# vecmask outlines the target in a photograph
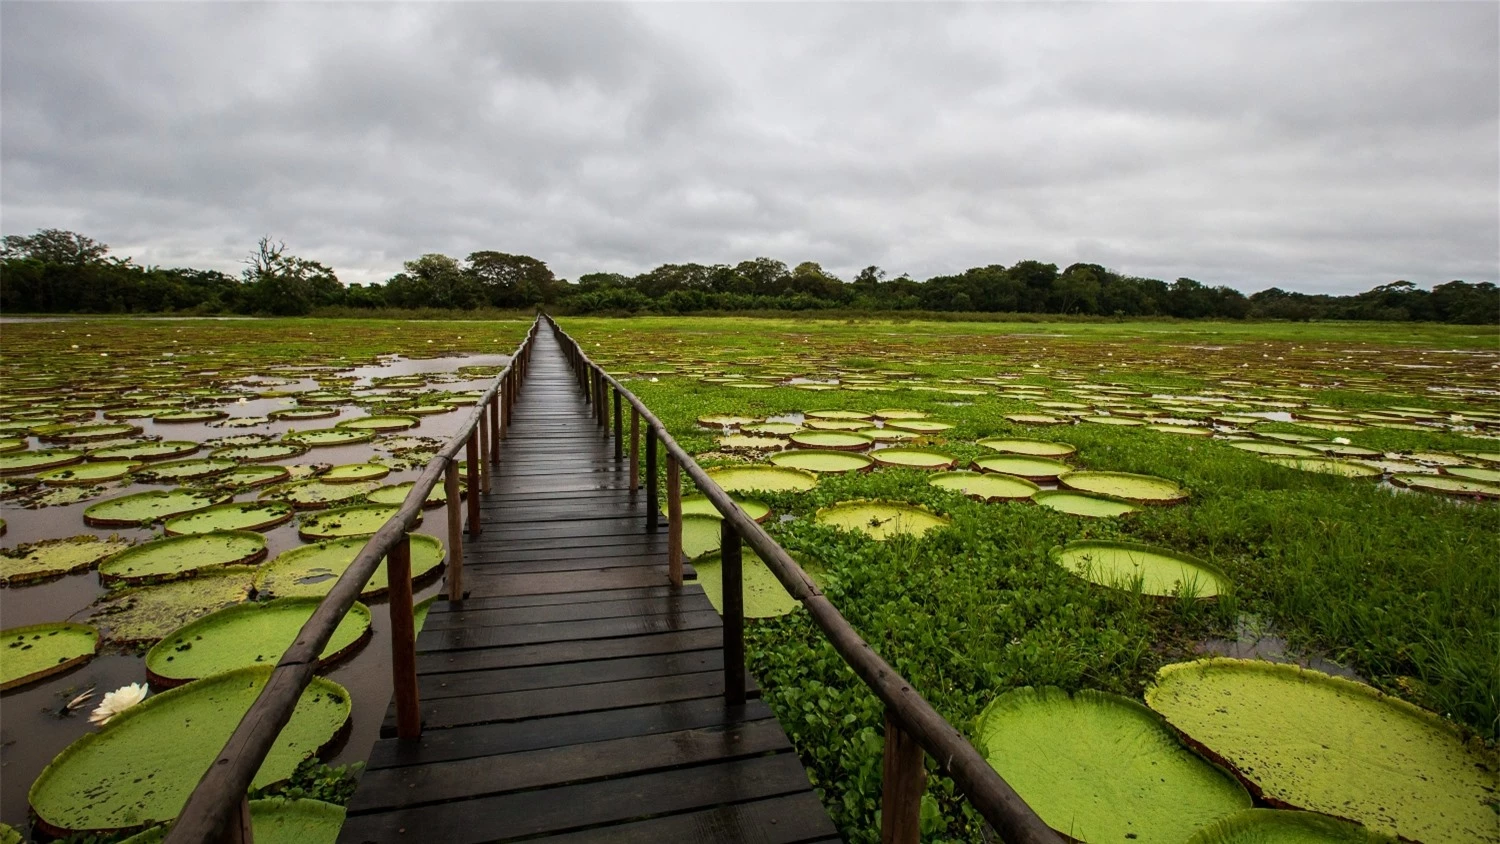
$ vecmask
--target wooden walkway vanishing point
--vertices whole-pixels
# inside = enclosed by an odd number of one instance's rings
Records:
[[[441,842],[445,844],[536,839],[557,842],[753,841],[767,844],[839,840],[780,724],[748,683],[751,698],[741,706],[725,703],[722,621],[698,585],[669,586],[666,526],[647,532],[645,494],[630,488],[628,458],[622,460],[588,405],[551,328],[541,327],[492,480],[492,491],[481,503],[483,533],[465,545],[465,600],[434,602],[415,647],[423,734],[417,740],[378,740],[348,811],[340,842]],[[393,735],[394,705],[384,735]]]

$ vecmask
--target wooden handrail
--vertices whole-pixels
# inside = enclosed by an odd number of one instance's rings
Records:
[[[315,674],[320,655],[380,563],[388,554],[393,628],[393,661],[411,661],[411,668],[393,664],[393,675],[414,677],[414,649],[395,634],[401,629],[411,632],[411,599],[408,533],[417,523],[428,495],[452,468],[455,481],[459,450],[468,448],[497,392],[505,397],[506,421],[516,394],[516,383],[523,375],[541,319],[536,319],[506,365],[447,444],[426,465],[396,513],[371,536],[282,655],[264,687],[189,798],[167,834],[164,844],[197,844],[241,838],[241,830],[248,830],[248,818],[240,818],[252,780]],[[415,686],[397,690],[398,722],[404,725],[403,738],[417,725]],[[463,506],[455,489],[450,486],[447,507],[455,513]],[[450,562],[463,552],[450,537]],[[477,501],[479,483],[471,481],[467,494]],[[404,567],[409,582],[398,586],[396,577]],[[479,460],[471,458],[469,469],[472,477]],[[400,598],[405,597],[404,614]]]
[[[913,800],[920,801],[923,771],[912,771],[911,741],[937,762],[939,769],[951,777],[972,804],[1008,844],[1060,844],[1061,839],[974,748],[964,735],[944,718],[854,630],[797,562],[720,488],[679,444],[643,402],[586,355],[581,346],[545,314],[541,315],[562,342],[581,384],[604,383],[627,401],[647,425],[647,528],[654,531],[657,520],[655,444],[659,439],[671,461],[675,461],[724,518],[723,535],[726,540],[733,536],[749,545],[793,597],[800,602],[840,656],[885,705],[887,731],[884,769],[887,775],[884,815],[890,823],[882,831],[884,841],[914,841],[915,819]],[[591,390],[597,413],[603,403],[598,390]],[[726,653],[726,672],[731,655]]]

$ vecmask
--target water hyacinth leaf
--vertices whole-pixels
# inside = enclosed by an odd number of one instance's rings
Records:
[[[31,451],[13,452],[0,455],[0,475],[29,473],[66,466],[84,460],[83,452],[58,449],[44,449]]]
[[[1076,516],[1096,518],[1106,518],[1120,516],[1139,511],[1141,507],[1126,501],[1101,495],[1063,490],[1041,490],[1031,496],[1036,504]]]
[[[986,707],[975,723],[976,748],[1050,827],[1080,842],[1139,842],[1143,844],[1182,842],[1200,827],[1249,808],[1252,802],[1246,790],[1230,776],[1184,747],[1157,715],[1133,700],[1088,688],[1070,696],[1062,689],[1024,687],[1003,694]]]
[[[88,485],[113,481],[123,478],[143,464],[137,461],[102,461],[77,464],[41,472],[37,475],[38,479],[50,485]]]
[[[1187,436],[1202,437],[1211,437],[1213,433],[1212,428],[1154,423],[1146,425],[1147,429],[1158,432]]]
[[[782,491],[799,492],[810,490],[817,486],[818,478],[814,473],[789,467],[773,466],[726,466],[710,468],[705,471],[715,483],[727,492],[778,492]]]
[[[222,531],[172,537],[149,542],[124,550],[101,563],[99,567],[100,581],[106,583],[122,582],[134,584],[151,581],[166,581],[190,576],[206,569],[252,564],[266,555],[266,539],[260,534],[247,531]]]
[[[13,586],[47,578],[88,570],[100,561],[130,547],[130,542],[118,539],[101,539],[92,535],[81,535],[76,537],[48,540],[0,553],[0,585]]]
[[[1229,589],[1230,583],[1227,575],[1215,566],[1186,554],[1140,544],[1109,541],[1084,540],[1071,542],[1054,552],[1054,562],[1076,575],[1097,584],[1127,591],[1139,590],[1141,594],[1156,596],[1178,595],[1202,598],[1216,597]]]
[[[1008,438],[988,438],[977,441],[978,445],[1003,453],[1058,458],[1067,456],[1076,452],[1076,447],[1066,443],[1030,439]]]
[[[845,451],[862,451],[870,448],[874,441],[869,437],[851,432],[806,430],[787,436],[793,444],[805,449]]]
[[[400,509],[393,505],[366,504],[327,510],[303,518],[299,526],[299,535],[305,539],[314,540],[341,537],[366,536],[375,532]]]
[[[257,591],[276,597],[319,597],[326,595],[368,541],[368,535],[330,540],[288,550],[260,567],[255,584]],[[412,578],[418,580],[437,572],[444,562],[444,548],[440,541],[424,534],[410,534]],[[384,596],[389,586],[386,560],[382,559],[361,593],[361,598],[370,600]]]
[[[1187,499],[1189,493],[1175,482],[1159,477],[1119,472],[1085,471],[1074,471],[1060,476],[1058,480],[1061,486],[1069,489],[1123,499],[1131,502],[1158,505],[1175,504]]]
[[[227,503],[166,520],[163,526],[165,533],[169,536],[207,533],[217,531],[254,531],[265,530],[290,520],[293,512],[292,506],[285,501]]]
[[[1146,703],[1208,755],[1232,769],[1271,805],[1303,808],[1353,820],[1374,831],[1430,844],[1500,841],[1494,807],[1497,761],[1493,753],[1465,738],[1441,718],[1360,683],[1292,665],[1250,660],[1216,658],[1164,666],[1145,695]]]
[[[744,547],[741,554],[743,613],[746,618],[771,618],[788,614],[800,606],[766,565],[751,548]],[[717,549],[692,562],[697,575],[697,581],[716,610],[723,614],[722,600],[723,590],[721,553]],[[804,569],[813,580],[821,585],[821,576],[814,568],[804,565]]]
[[[98,631],[86,625],[61,622],[54,622],[8,629],[0,632],[0,691],[8,690],[58,674],[91,659],[97,651],[99,636]]]
[[[1268,809],[1250,809],[1218,820],[1201,828],[1188,840],[1186,844],[1396,844],[1395,838],[1373,832],[1357,824],[1315,812]]]
[[[845,451],[802,449],[794,449],[769,456],[768,460],[777,467],[789,468],[818,473],[842,473],[858,471],[871,467],[875,461],[866,455]]]
[[[228,494],[206,490],[176,489],[168,491],[156,491],[132,494],[102,501],[85,509],[82,517],[86,523],[96,526],[129,526],[163,520],[178,515],[204,509],[230,499]]]
[[[942,470],[951,469],[956,463],[955,458],[948,454],[930,449],[895,447],[875,451],[870,454],[878,465],[887,467],[920,469],[927,470]]]
[[[262,603],[249,602],[224,608],[194,621],[170,633],[148,651],[145,661],[148,679],[155,686],[171,687],[232,669],[257,665],[275,665],[321,602],[321,598],[283,598]],[[347,656],[369,639],[372,615],[366,606],[356,602],[339,625],[319,658],[320,667],[325,667]]]
[[[985,501],[1020,500],[1029,498],[1040,489],[1036,484],[1022,478],[996,473],[984,473],[969,471],[951,471],[935,474],[928,481],[934,486],[959,492],[965,495]]]
[[[100,629],[104,641],[125,645],[155,642],[178,627],[220,608],[247,600],[250,595],[255,569],[251,567],[228,567],[200,573],[196,576],[153,585],[115,589],[77,615],[77,620],[89,623]]]
[[[54,833],[121,830],[172,820],[270,677],[272,668],[268,666],[239,669],[152,696],[114,718],[97,732],[84,735],[55,758],[31,786],[28,800],[43,830]],[[325,748],[344,727],[350,714],[350,696],[342,686],[323,678],[314,678],[299,700],[288,724],[280,733],[251,785],[260,788],[288,779],[300,762]]]
[[[921,536],[930,530],[950,524],[950,520],[918,505],[901,502],[873,500],[855,500],[837,504],[818,510],[814,520],[821,524],[864,533],[873,539],[882,540],[899,535]]]
[[[1043,457],[1007,454],[991,457],[987,457],[974,461],[975,468],[980,471],[1000,473],[1035,481],[1040,480],[1052,480],[1072,470],[1071,466],[1061,461]]]

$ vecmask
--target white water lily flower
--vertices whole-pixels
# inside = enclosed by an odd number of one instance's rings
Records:
[[[99,705],[90,716],[90,722],[102,726],[120,713],[144,700],[148,692],[148,687],[144,684],[134,683],[105,694]]]

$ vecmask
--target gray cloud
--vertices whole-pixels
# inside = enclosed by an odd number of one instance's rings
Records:
[[[1121,272],[1260,287],[1349,292],[1401,277],[1424,283],[1500,277],[1500,8],[1493,3],[903,4],[113,4],[11,1],[0,5],[0,217],[7,234],[53,225],[85,231],[142,262],[233,269],[261,232],[334,266],[346,281],[383,280],[416,254],[491,248],[537,255],[568,278],[594,270],[636,272],[667,261],[731,262],[759,255],[818,262],[847,277],[869,263],[917,277],[1028,258],[1103,263]]]

